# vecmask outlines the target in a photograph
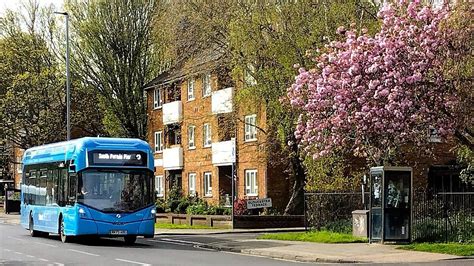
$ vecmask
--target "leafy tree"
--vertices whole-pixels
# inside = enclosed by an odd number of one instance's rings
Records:
[[[151,22],[156,5],[155,1],[139,0],[118,0],[102,1],[72,0],[67,2],[66,6],[71,16],[73,47],[73,69],[88,86],[95,89],[100,95],[100,105],[106,109],[104,122],[110,134],[115,136],[144,138],[146,133],[146,104],[143,93],[143,86],[145,82],[151,79],[153,72],[153,49],[150,37]]]
[[[469,133],[465,118],[463,107],[466,102],[458,96],[459,88],[454,81],[461,82],[462,79],[453,79],[445,73],[444,63],[452,52],[451,40],[457,37],[450,28],[443,30],[442,26],[447,20],[450,13],[445,9],[435,10],[427,6],[422,6],[418,0],[408,3],[388,4],[379,12],[382,22],[381,30],[372,37],[364,30],[360,35],[353,29],[338,28],[338,32],[344,35],[341,41],[334,41],[325,49],[313,57],[316,66],[308,70],[301,68],[295,82],[288,93],[292,105],[302,113],[295,133],[305,146],[306,151],[316,158],[322,157],[334,151],[349,152],[372,159],[377,163],[387,160],[402,144],[413,143],[418,146],[428,142],[427,131],[432,126],[443,138],[454,134],[464,136]],[[472,96],[469,103],[467,107],[472,109]]]
[[[8,11],[6,17],[2,19],[2,35],[0,39],[0,78],[0,90],[1,94],[0,103],[0,126],[4,138],[18,146],[24,148],[61,139],[63,135],[65,126],[64,111],[64,94],[62,90],[55,58],[50,52],[44,39],[31,28],[29,32],[21,31],[19,15]]]

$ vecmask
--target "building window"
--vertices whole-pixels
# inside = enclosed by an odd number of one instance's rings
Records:
[[[210,147],[212,143],[211,140],[211,128],[210,124],[206,123],[203,127],[203,143],[204,147]]]
[[[195,149],[195,126],[192,125],[188,127],[188,143],[189,149]]]
[[[155,88],[154,91],[154,99],[153,108],[156,109],[161,108],[162,104],[162,95],[161,88]]]
[[[212,91],[211,84],[211,75],[212,74],[208,73],[203,76],[203,97],[205,97],[210,96]]]
[[[207,196],[212,196],[212,176],[211,172],[205,172],[204,175],[204,183],[203,181],[204,187],[204,195]]]
[[[163,150],[163,136],[162,131],[157,131],[159,132],[155,132],[155,137],[154,141],[155,147],[155,153],[161,153]]]
[[[191,196],[195,196],[196,194],[196,173],[189,173],[188,176],[188,183],[189,195]]]
[[[257,175],[257,170],[245,170],[245,194],[248,196],[258,196],[258,192]]]
[[[245,141],[253,141],[257,139],[256,122],[256,114],[251,115],[245,116]]]
[[[442,142],[441,136],[438,134],[438,130],[435,128],[431,126],[429,128],[429,142],[440,143]]]
[[[194,90],[194,86],[195,82],[194,78],[190,78],[188,81],[187,86],[187,97],[188,101],[190,101],[195,99]]]
[[[163,197],[164,195],[163,177],[164,176],[155,176],[155,188],[157,196],[158,197]]]

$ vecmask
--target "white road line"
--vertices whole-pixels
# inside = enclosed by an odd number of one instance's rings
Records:
[[[60,266],[64,266],[64,264],[56,262],[54,262],[54,264]]]
[[[12,250],[7,249],[4,249],[5,251],[10,252]]]
[[[26,240],[14,237],[8,236],[8,238],[13,239],[20,241],[26,241]]]
[[[49,260],[41,258],[39,258],[37,259],[44,262],[48,262]]]
[[[29,255],[25,255],[30,258],[35,258],[35,256]]]
[[[134,264],[136,264],[144,266],[151,266],[151,264],[149,264],[133,261],[121,259],[116,258],[115,260],[119,261],[126,262]]]
[[[13,252],[19,255],[23,255],[23,253],[19,252]]]
[[[163,241],[166,241],[175,243],[179,243],[195,245],[201,245],[202,243],[190,241],[174,239],[162,238]]]
[[[49,244],[38,242],[34,241],[36,242],[33,242],[33,243],[41,245],[43,245],[51,247],[59,247],[56,245]]]
[[[101,255],[86,252],[78,250],[72,249],[67,249],[70,251],[79,253],[88,255],[93,256],[99,256]]]
[[[154,242],[164,243],[177,245],[184,246],[191,246],[188,244],[181,243],[168,241],[158,240],[149,240],[147,241]]]

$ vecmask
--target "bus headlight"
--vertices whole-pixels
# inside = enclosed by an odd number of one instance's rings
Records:
[[[156,214],[156,210],[154,207],[152,210],[151,208],[150,214],[150,218],[155,219]]]

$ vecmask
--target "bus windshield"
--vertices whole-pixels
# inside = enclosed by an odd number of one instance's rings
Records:
[[[105,169],[90,169],[79,173],[78,178],[78,202],[104,212],[131,212],[149,205],[153,203],[153,191],[152,187],[153,175],[149,170],[127,170]]]

